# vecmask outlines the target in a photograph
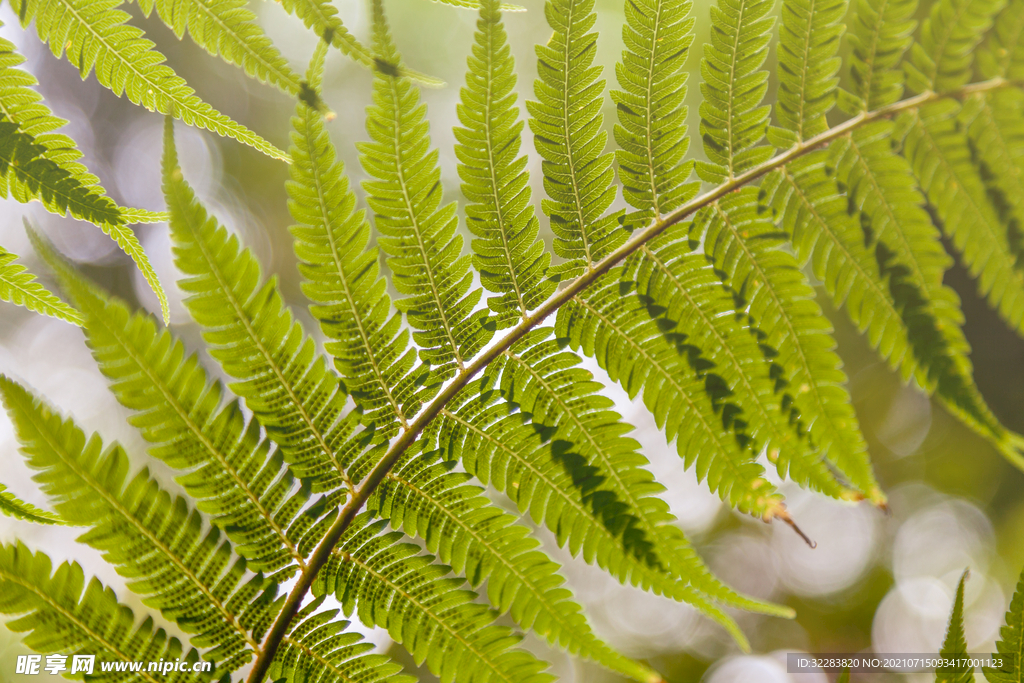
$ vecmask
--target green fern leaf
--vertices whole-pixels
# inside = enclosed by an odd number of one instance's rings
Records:
[[[842,22],[847,12],[847,0],[783,0],[782,9],[778,69],[779,84],[777,113],[779,121],[784,128],[797,134],[797,140],[806,140],[829,128],[824,116],[832,109],[836,99],[837,75],[842,61],[837,55],[844,26]]]
[[[0,484],[0,513],[20,520],[49,525],[58,524],[64,524],[64,520],[59,515],[39,508],[19,499],[2,484]]]
[[[126,664],[137,661],[187,661],[193,665],[200,657],[194,648],[184,652],[179,641],[154,626],[152,617],[148,617],[138,625],[130,608],[119,603],[113,591],[93,577],[86,587],[83,569],[76,563],[62,563],[54,572],[50,559],[43,553],[34,553],[22,544],[0,546],[0,613],[18,618],[6,622],[6,627],[16,633],[25,633],[23,643],[37,652],[49,653],[93,655],[97,658],[93,671],[100,672],[102,662]],[[189,671],[164,674],[141,671],[137,673],[113,674],[107,679],[121,683],[192,683],[197,675]]]
[[[149,452],[175,469],[188,471],[177,479],[197,504],[228,537],[253,571],[282,572],[274,578],[283,579],[305,564],[299,546],[301,537],[316,520],[314,514],[298,514],[306,502],[305,494],[292,495],[293,479],[289,472],[282,473],[281,451],[271,452],[271,444],[260,437],[260,424],[253,419],[247,424],[237,400],[221,408],[226,393],[219,383],[211,383],[195,354],[187,354],[181,341],[157,327],[149,316],[131,312],[123,302],[109,296],[76,272],[40,236],[30,233],[38,250],[56,272],[62,287],[83,310],[86,340],[101,371],[110,379],[112,392],[123,405],[137,412],[129,420],[154,447]]]
[[[625,7],[626,22],[623,28],[623,39],[626,47],[616,68],[617,81],[623,90],[610,93],[619,119],[614,130],[615,139],[620,148],[615,155],[626,201],[637,210],[637,215],[630,217],[630,222],[648,222],[673,210],[694,196],[698,188],[697,183],[688,183],[693,164],[684,160],[690,144],[685,123],[689,109],[684,104],[688,75],[684,68],[693,36],[694,19],[688,17],[693,2],[672,2],[668,0],[627,0]]]
[[[32,311],[60,319],[75,325],[82,325],[82,316],[78,311],[64,302],[37,282],[34,275],[18,264],[14,263],[17,256],[0,247],[0,300],[7,301],[27,308]]]
[[[492,331],[486,325],[486,311],[473,311],[481,296],[480,288],[471,289],[470,257],[462,254],[462,237],[456,232],[458,221],[455,202],[443,206],[437,150],[431,150],[425,105],[419,103],[419,93],[408,79],[378,71],[374,81],[374,103],[367,111],[367,128],[372,141],[359,145],[361,163],[371,179],[364,183],[369,206],[374,213],[381,249],[387,254],[395,288],[404,296],[395,301],[396,308],[405,313],[420,351],[420,358],[430,365],[429,384],[440,383],[450,378],[489,341]],[[401,61],[389,34],[380,0],[374,0],[374,41],[381,59],[392,65]]]
[[[476,593],[461,588],[464,579],[447,577],[450,568],[433,563],[433,557],[420,554],[418,546],[400,542],[400,532],[383,533],[385,521],[372,522],[369,514],[364,513],[355,519],[313,584],[314,595],[333,594],[342,605],[347,616],[357,612],[364,624],[385,627],[393,639],[403,645],[420,665],[425,661],[442,683],[485,683],[493,680],[511,683],[543,683],[553,678],[544,671],[545,664],[526,651],[513,647],[521,638],[506,628],[493,625],[496,612],[473,602]]]
[[[11,5],[25,28],[34,21],[37,33],[42,41],[50,44],[51,51],[58,58],[66,53],[69,62],[77,66],[83,79],[95,68],[97,80],[119,97],[124,93],[133,102],[149,109],[172,115],[189,125],[195,125],[224,136],[233,138],[277,159],[287,160],[287,155],[251,131],[217,111],[195,95],[193,90],[164,63],[164,57],[152,49],[154,43],[144,38],[142,30],[126,24],[130,16],[118,8],[122,0],[11,0]]]
[[[391,314],[387,285],[380,273],[377,248],[366,250],[371,231],[362,211],[355,211],[356,199],[318,112],[300,102],[293,121],[289,191],[289,210],[297,224],[291,228],[300,271],[304,275],[303,291],[313,303],[310,310],[329,340],[325,346],[344,382],[347,391],[364,412],[364,422],[375,426],[382,438],[391,438],[417,411],[422,398],[423,371],[413,374],[417,352],[409,346],[409,332],[402,328],[401,314]]]
[[[1004,7],[1006,0],[939,0],[931,8],[928,18],[923,21],[918,41],[911,48],[909,61],[904,64],[910,87],[919,92],[927,91],[943,92],[960,87],[970,81],[973,74],[975,50],[984,35],[992,25],[994,16]]]
[[[338,610],[316,611],[322,603],[322,599],[313,601],[297,614],[291,631],[285,636],[281,650],[275,657],[268,674],[271,680],[284,683],[415,683],[415,678],[401,674],[402,667],[385,655],[368,654],[374,645],[364,641],[358,633],[346,632],[350,622],[335,619]]]
[[[852,114],[875,109],[897,102],[904,93],[905,74],[899,67],[905,53],[913,42],[913,33],[917,23],[913,18],[918,4],[917,0],[857,0],[851,24],[850,43],[852,48],[850,59],[850,75],[855,87],[854,94],[859,97],[860,105]]]
[[[580,608],[558,574],[559,566],[537,549],[540,544],[513,516],[503,512],[489,501],[483,489],[467,483],[471,475],[451,471],[454,463],[437,462],[437,451],[409,458],[389,474],[368,505],[369,510],[388,520],[392,528],[424,539],[428,549],[476,588],[486,579],[488,599],[499,613],[509,612],[516,624],[545,638],[551,643],[638,681],[659,681],[660,676],[644,665],[622,656],[594,636]]]
[[[192,40],[209,52],[243,68],[247,74],[261,81],[272,84],[284,92],[293,95],[299,95],[300,80],[256,21],[256,15],[246,7],[245,0],[138,0],[139,6],[147,17],[156,9],[158,15],[180,40],[187,31]]]
[[[21,448],[43,489],[53,500],[55,509],[70,524],[93,527],[78,540],[104,552],[104,558],[129,580],[129,589],[148,598],[146,602],[196,636],[191,639],[197,647],[213,647],[204,655],[230,671],[247,663],[259,644],[249,631],[266,627],[276,586],[265,587],[261,576],[245,580],[245,561],[233,558],[229,543],[219,543],[217,530],[204,533],[201,515],[188,509],[184,499],[164,493],[145,469],[128,482],[128,457],[117,444],[105,451],[98,436],[88,437],[71,421],[62,419],[16,383],[0,375],[0,394],[16,429]]]
[[[488,306],[495,315],[494,323],[501,329],[523,319],[554,292],[554,283],[544,278],[552,259],[538,238],[539,225],[534,213],[525,156],[519,154],[523,127],[517,106],[515,65],[496,0],[483,0],[472,54],[469,58],[466,86],[462,88],[458,113],[462,127],[455,128],[456,147],[463,194],[469,201],[466,207],[467,226],[478,239],[472,241],[473,263],[485,288],[499,295],[488,299]]]
[[[704,81],[700,86],[703,97],[700,109],[702,138],[709,163],[697,163],[697,172],[704,181],[715,183],[730,178],[767,160],[772,154],[772,148],[758,145],[766,133],[770,111],[770,106],[761,104],[768,87],[768,73],[760,68],[766,59],[774,18],[768,16],[774,4],[772,0],[723,0],[711,9],[711,42],[705,45],[701,71]]]
[[[965,570],[959,581],[949,621],[945,639],[940,650],[940,657],[951,659],[963,658],[968,653],[964,626],[964,590],[965,582],[969,574],[969,570]],[[941,667],[936,670],[936,683],[974,683],[973,667],[965,663],[945,667]]]
[[[486,5],[486,0],[431,0],[435,2],[448,5],[454,7],[465,9],[480,9]],[[514,12],[525,11],[525,8],[519,5],[507,3],[501,3],[494,8],[509,12]]]
[[[537,101],[526,102],[536,148],[543,160],[544,187],[549,198],[542,202],[542,209],[548,216],[554,237],[554,252],[566,262],[554,270],[564,278],[575,276],[602,258],[625,240],[626,231],[618,229],[624,217],[621,212],[604,215],[615,199],[613,155],[605,152],[607,133],[602,130],[603,118],[601,111],[605,82],[600,78],[601,67],[593,65],[596,56],[597,33],[588,33],[596,23],[595,0],[547,0],[545,15],[554,33],[546,45],[537,45],[538,75],[534,88]]]
[[[987,667],[983,669],[985,679],[990,683],[1021,683],[1024,679],[1024,669],[1021,665],[1021,659],[1024,654],[1024,599],[1024,572],[1022,572],[1005,616],[1005,625],[1001,627],[999,640],[996,644],[997,653],[1005,658],[1001,667]]]
[[[279,446],[296,476],[311,483],[315,492],[331,492],[335,498],[352,489],[345,466],[363,447],[359,439],[351,438],[358,424],[355,413],[339,419],[346,398],[342,385],[285,304],[273,278],[262,284],[259,264],[250,251],[241,247],[238,240],[205,211],[179,169],[170,118],[166,119],[163,170],[165,196],[171,216],[170,226],[176,265],[185,276],[178,284],[189,296],[184,303],[202,329],[211,354],[221,364],[227,374],[239,380],[229,385],[234,393],[244,399],[273,441]]]
[[[962,107],[950,100],[944,100],[919,110],[902,114],[897,124],[907,131],[904,153],[941,221],[943,230],[961,254],[965,265],[977,281],[979,291],[1012,327],[1024,332],[1024,272],[1016,268],[1016,260],[1010,247],[1006,230],[987,195],[984,182],[974,163],[966,134],[958,117]]]

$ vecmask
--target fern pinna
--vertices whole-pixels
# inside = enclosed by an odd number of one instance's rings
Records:
[[[501,11],[498,0],[445,0],[479,13],[456,114],[455,149],[468,241],[460,229],[459,202],[447,199],[419,85],[440,83],[406,65],[389,29],[382,0],[371,0],[372,35],[362,40],[347,29],[329,0],[283,0],[318,43],[306,75],[296,74],[243,3],[235,0],[139,0],[139,11],[296,100],[287,153],[210,107],[170,67],[116,1],[11,0],[22,26],[116,94],[167,115],[162,170],[167,215],[118,206],[80,162],[81,153],[39,96],[12,43],[0,40],[0,185],[5,196],[95,224],[118,242],[158,292],[167,323],[167,299],[131,225],[168,220],[180,287],[216,371],[170,329],[94,284],[29,225],[30,237],[67,299],[62,300],[0,247],[0,298],[80,327],[95,361],[155,458],[177,473],[178,495],[147,469],[132,473],[126,452],[56,411],[5,369],[0,392],[27,463],[54,510],[41,510],[0,486],[0,511],[30,523],[75,525],[146,603],[188,636],[188,647],[131,608],[74,562],[54,567],[45,553],[16,542],[0,549],[0,610],[40,653],[95,653],[101,661],[173,658],[214,663],[212,680],[405,682],[402,667],[361,639],[348,620],[382,628],[444,682],[551,681],[545,661],[519,644],[525,633],[637,681],[661,681],[661,674],[601,641],[535,530],[544,527],[564,551],[637,588],[690,604],[749,647],[730,608],[789,618],[794,611],[740,594],[710,572],[673,517],[631,428],[582,359],[588,356],[632,398],[639,397],[686,465],[731,507],[756,518],[796,525],[766,465],[783,478],[837,499],[883,505],[829,323],[816,299],[811,274],[883,358],[1021,468],[1024,440],[1001,425],[975,384],[958,296],[943,280],[954,247],[984,296],[1014,331],[1024,331],[1024,127],[1024,0],[936,0],[926,9],[904,0],[782,0],[777,20],[774,0],[719,0],[710,9],[711,35],[700,52],[699,147],[691,151],[685,65],[695,36],[691,2],[625,0],[622,53],[610,93],[598,62],[595,0],[547,0],[533,92],[522,92]],[[288,163],[287,197],[295,256],[324,352],[252,252],[203,206],[178,164],[173,119],[224,135]],[[374,75],[366,141],[357,143],[365,182],[355,187],[328,133],[329,105],[321,96],[325,57],[333,46]],[[1019,646],[1021,597],[1016,595],[999,650]],[[535,205],[528,169],[535,153],[546,195]],[[180,680],[144,671],[123,680]],[[962,632],[951,628],[947,647],[962,647]],[[775,51],[777,92],[765,65]]]

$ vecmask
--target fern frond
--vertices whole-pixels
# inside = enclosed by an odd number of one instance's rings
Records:
[[[615,154],[625,200],[638,211],[629,221],[646,223],[673,210],[694,196],[698,188],[697,183],[688,183],[693,164],[684,160],[689,147],[686,120],[688,109],[684,104],[689,74],[684,69],[693,36],[694,19],[688,16],[693,2],[674,2],[667,0],[626,0],[625,5],[625,22],[622,35],[626,47],[615,70],[621,91],[612,91],[611,98],[616,105],[618,120],[613,135],[620,148]]]
[[[187,354],[181,341],[159,328],[147,314],[131,313],[122,301],[109,296],[76,272],[41,237],[30,233],[37,248],[55,271],[62,287],[83,311],[86,340],[101,371],[111,381],[111,389],[118,401],[137,413],[128,419],[153,446],[149,453],[176,469],[188,471],[177,479],[197,504],[236,546],[236,552],[247,559],[250,569],[268,572],[282,571],[275,579],[287,578],[296,568],[304,566],[304,557],[298,546],[302,536],[317,519],[309,513],[300,514],[307,496],[292,494],[293,477],[282,469],[282,458],[260,434],[260,424],[254,420],[247,422],[236,399],[222,408],[226,392],[219,383],[211,383],[196,355]]]
[[[20,520],[49,525],[54,524],[60,525],[65,523],[59,515],[39,508],[19,499],[2,484],[0,484],[0,513]]]
[[[998,17],[986,43],[977,53],[977,65],[986,79],[1001,76],[1011,79],[1019,79],[1024,77],[1024,18],[1024,0],[1010,0]]]
[[[430,365],[429,384],[436,384],[449,379],[490,340],[492,332],[485,327],[486,311],[474,311],[482,290],[473,287],[469,256],[462,255],[462,237],[457,232],[456,203],[441,205],[443,191],[436,149],[431,149],[425,105],[420,103],[418,91],[407,78],[378,72],[374,80],[373,105],[367,109],[367,128],[372,141],[359,144],[361,164],[372,179],[364,183],[368,204],[374,213],[381,249],[387,254],[395,288],[404,296],[395,301],[396,308],[405,313],[420,351],[420,359]],[[401,63],[385,22],[381,0],[374,0],[374,43],[380,59],[391,65]]]
[[[261,576],[245,580],[245,561],[233,558],[229,543],[219,541],[219,531],[204,532],[201,515],[188,509],[184,499],[163,492],[145,469],[128,481],[128,457],[117,444],[105,451],[98,436],[88,437],[71,421],[62,419],[16,383],[0,375],[0,396],[15,426],[21,449],[44,491],[52,498],[56,511],[70,524],[93,527],[78,540],[94,547],[129,580],[129,589],[146,597],[146,602],[192,634],[195,646],[213,648],[205,655],[230,671],[247,663],[259,644],[249,630],[259,632],[269,619],[276,585],[265,586]]]
[[[701,85],[703,99],[700,108],[702,140],[710,163],[701,162],[695,165],[699,176],[707,182],[718,183],[762,163],[772,156],[772,147],[758,145],[766,133],[771,106],[761,104],[768,87],[768,72],[761,68],[767,55],[774,19],[768,16],[774,5],[773,0],[720,0],[719,5],[711,7],[711,42],[705,44],[701,70],[704,81]]]
[[[482,0],[473,49],[468,61],[466,85],[461,91],[458,113],[462,126],[453,129],[458,143],[455,148],[463,193],[469,202],[465,207],[468,228],[479,239],[472,240],[473,263],[485,288],[499,295],[488,298],[488,306],[495,315],[494,323],[500,328],[505,328],[524,318],[554,292],[554,282],[544,279],[552,258],[538,238],[539,226],[531,199],[526,155],[519,155],[523,125],[517,105],[515,64],[496,0]]]
[[[961,87],[972,79],[976,48],[991,26],[995,15],[1004,7],[1006,0],[939,0],[932,5],[928,18],[922,22],[918,41],[911,47],[909,60],[903,64],[908,76],[908,85],[918,92],[928,91],[943,92]]]
[[[984,181],[974,163],[966,134],[958,117],[961,113],[961,105],[950,100],[944,100],[921,110],[903,113],[897,123],[906,133],[904,152],[926,195],[941,220],[943,230],[961,254],[965,265],[977,281],[978,290],[1012,327],[1024,332],[1024,272],[1017,268],[1006,230],[988,197]]]
[[[963,658],[968,652],[965,634],[964,617],[964,592],[965,582],[969,574],[969,570],[965,570],[959,581],[954,600],[945,638],[940,651],[940,657],[952,660]],[[936,683],[974,683],[974,667],[966,662],[937,668],[935,677]]]
[[[778,69],[779,83],[777,115],[782,127],[795,133],[798,141],[809,139],[829,128],[825,116],[835,104],[839,69],[842,62],[837,55],[844,27],[842,22],[847,12],[847,0],[783,0],[782,8]]]
[[[313,584],[314,595],[333,594],[342,605],[346,615],[357,613],[364,624],[386,627],[393,640],[402,644],[420,665],[425,662],[442,683],[485,683],[493,680],[511,683],[543,683],[553,678],[544,672],[547,665],[523,649],[514,648],[521,637],[507,628],[494,625],[496,613],[482,605],[474,603],[475,593],[461,588],[465,581],[460,578],[447,578],[450,568],[433,563],[433,557],[420,554],[418,546],[401,542],[401,532],[383,533],[385,521],[373,522],[367,512],[355,519]]]
[[[1024,667],[1021,666],[1020,661],[1024,639],[1024,572],[1022,572],[1007,610],[1004,621],[1004,625],[1000,628],[999,639],[996,644],[997,653],[1005,657],[1002,667],[985,667],[983,671],[985,679],[990,683],[1021,683],[1024,679]]]
[[[304,277],[303,291],[313,304],[310,311],[329,340],[325,345],[349,393],[362,410],[365,423],[374,425],[381,437],[390,439],[418,409],[423,371],[413,374],[417,352],[410,347],[408,330],[402,328],[401,314],[392,314],[387,285],[380,272],[377,248],[366,249],[371,232],[363,211],[355,211],[356,199],[319,114],[305,103],[299,103],[293,122],[288,208],[297,224],[291,228],[300,271]]]
[[[288,634],[268,673],[271,679],[280,683],[415,683],[416,679],[401,673],[402,667],[385,655],[369,654],[374,644],[363,641],[360,634],[346,631],[350,622],[335,619],[338,610],[316,611],[323,600],[313,601],[296,615],[294,626]]]
[[[27,308],[38,313],[60,319],[75,325],[82,326],[82,317],[80,313],[46,289],[36,281],[35,276],[19,264],[14,263],[17,256],[0,247],[0,300],[7,301]]]
[[[300,80],[257,22],[255,14],[247,8],[245,0],[137,0],[141,10],[148,17],[155,8],[160,19],[181,39],[187,31],[192,40],[209,52],[243,68],[247,74],[261,81],[272,84],[284,92],[293,95],[299,95]]]
[[[626,232],[618,228],[623,220],[621,212],[604,215],[615,199],[613,155],[605,151],[607,138],[601,112],[606,82],[600,78],[602,67],[594,65],[597,48],[597,33],[589,33],[596,23],[595,0],[547,0],[545,14],[554,34],[546,45],[536,45],[539,78],[534,82],[536,100],[527,102],[536,149],[543,159],[544,186],[549,199],[542,200],[542,209],[548,216],[554,237],[554,252],[566,262],[554,270],[564,278],[575,276],[602,258],[625,240]]]
[[[537,550],[540,543],[530,536],[527,528],[515,523],[515,518],[494,505],[486,496],[484,490],[468,483],[471,475],[452,471],[453,462],[437,462],[437,451],[406,458],[406,462],[389,473],[368,504],[368,509],[388,521],[392,528],[424,539],[428,551],[437,555],[474,588],[487,580],[487,598],[499,613],[509,612],[513,620],[525,631],[531,631],[575,655],[587,658],[638,681],[658,681],[660,676],[647,667],[614,651],[594,635],[572,594],[558,573],[559,565]]]
[[[212,356],[221,364],[227,374],[239,380],[229,386],[235,394],[243,398],[272,439],[280,448],[295,475],[311,483],[314,491],[334,492],[335,497],[352,488],[345,469],[346,455],[362,446],[353,436],[358,424],[355,414],[341,415],[346,397],[338,376],[332,371],[286,305],[273,278],[261,283],[260,267],[253,254],[211,216],[198,201],[178,166],[170,118],[166,119],[163,170],[164,192],[171,216],[170,227],[176,265],[185,276],[178,284],[189,295],[184,304],[201,327]]]
[[[77,66],[83,79],[94,69],[98,81],[119,97],[124,94],[134,103],[164,114],[170,114],[190,125],[195,125],[246,144],[274,158],[287,160],[287,155],[245,127],[219,112],[195,95],[193,89],[169,67],[164,64],[164,57],[153,49],[153,43],[144,37],[141,30],[126,23],[130,15],[117,8],[122,0],[10,0],[24,28],[34,21],[38,37],[49,45],[55,57],[67,56],[68,61]]]
[[[794,258],[780,248],[785,238],[760,209],[757,189],[744,188],[698,212],[690,228],[691,243],[703,242],[705,255],[737,297],[737,308],[748,315],[758,334],[761,350],[770,349],[771,375],[776,392],[783,394],[781,406],[782,423],[765,414],[763,441],[770,461],[776,464],[780,474],[837,498],[847,495],[821,460],[831,447],[844,452],[833,461],[848,463],[862,476],[866,466],[866,447],[853,413],[848,409],[849,395],[842,386],[845,379],[831,336],[831,326],[814,301],[814,295]],[[881,495],[873,478],[867,477],[865,495]],[[810,429],[813,444],[801,434],[802,429]]]
[[[200,659],[195,648],[184,652],[181,643],[154,626],[152,618],[148,617],[137,626],[135,617],[130,608],[119,603],[113,591],[93,577],[86,586],[81,565],[64,562],[54,571],[50,559],[43,553],[34,553],[20,543],[0,546],[0,613],[18,618],[6,621],[5,627],[16,633],[25,633],[23,643],[37,652],[48,653],[95,655],[97,661],[93,671],[100,672],[102,662],[130,663],[136,661],[186,661],[193,664]],[[147,672],[112,674],[104,677],[116,683],[190,683],[197,678],[189,666],[189,671],[164,674]]]

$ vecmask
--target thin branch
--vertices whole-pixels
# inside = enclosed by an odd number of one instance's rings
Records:
[[[866,124],[949,97],[962,98],[977,93],[1024,85],[1024,79],[1011,80],[999,77],[943,93],[926,92],[876,110],[862,113],[804,142],[800,143],[692,200],[633,236],[622,245],[556,293],[497,342],[466,366],[393,443],[387,453],[377,464],[347,502],[321,542],[308,559],[307,565],[298,578],[268,634],[248,678],[247,683],[262,683],[271,661],[319,570],[328,560],[334,547],[369,498],[408,448],[426,427],[472,378],[562,306],[581,293],[617,264],[670,227],[682,221],[694,213],[753,181]]]

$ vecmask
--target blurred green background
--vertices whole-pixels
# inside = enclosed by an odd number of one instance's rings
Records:
[[[889,511],[827,500],[784,484],[794,518],[819,545],[812,551],[788,528],[766,525],[728,511],[680,462],[642,406],[612,386],[608,393],[632,424],[679,520],[718,575],[741,590],[797,608],[794,622],[739,614],[756,654],[743,657],[725,633],[687,607],[621,587],[598,571],[571,559],[540,532],[554,556],[565,562],[570,582],[601,635],[628,654],[648,659],[672,681],[825,683],[824,674],[786,674],[785,652],[936,652],[941,642],[956,580],[966,566],[972,568],[966,594],[968,642],[973,653],[991,650],[1024,558],[1024,476],[912,386],[903,385],[824,295],[820,301],[834,322],[853,397],[880,480],[891,501]],[[8,6],[0,6],[1,35],[15,42],[43,82],[40,89],[54,112],[70,120],[67,131],[82,146],[87,164],[120,203],[157,210],[164,208],[159,187],[160,117],[114,97],[90,78],[82,82],[75,67],[57,60],[17,23]],[[309,324],[287,230],[286,167],[234,142],[178,125],[184,172],[208,206],[258,254],[267,270],[276,273],[298,316]],[[170,489],[179,491],[166,467],[145,457],[145,447],[125,422],[126,413],[107,391],[77,329],[0,302],[0,371],[20,378],[87,427],[124,443],[140,467],[145,462]],[[461,200],[451,133],[476,14],[423,0],[388,0],[386,8],[408,65],[445,80],[448,86],[424,91],[448,200]],[[285,148],[293,102],[172,34],[158,21],[138,17],[136,21],[205,100]],[[0,201],[0,241],[37,273],[44,271],[25,239],[21,217],[28,216],[92,276],[119,295],[153,312],[157,301],[126,257],[95,227],[46,214],[37,207]],[[946,278],[962,297],[978,384],[1006,426],[1024,432],[1024,345],[978,298],[966,273],[956,265]],[[367,138],[362,119],[370,91],[370,74],[331,51],[325,83],[325,101],[337,115],[329,127],[354,183],[363,179],[354,144]],[[96,552],[73,542],[74,530],[41,528],[0,517],[0,541],[19,539],[59,560],[75,559],[116,589],[123,602],[141,606]],[[520,103],[531,96],[535,65],[533,45],[548,38],[541,0],[526,0],[526,11],[505,15],[518,68]],[[173,330],[198,350],[198,331],[188,320],[175,286],[166,226],[158,223],[137,230],[171,297]],[[271,38],[300,71],[314,48],[314,37],[272,1],[252,2]],[[7,416],[0,417],[1,480],[25,500],[45,506],[17,452]],[[614,64],[621,51],[622,0],[598,0],[599,59],[614,87]],[[690,57],[690,131],[697,131],[699,60],[708,32],[708,3],[702,0],[695,7],[696,37]],[[526,645],[551,661],[564,681],[617,681],[600,669],[573,661],[531,638]],[[9,631],[0,630],[0,680],[40,680],[13,674],[15,655],[28,652]],[[359,36],[367,35],[368,9],[361,0],[336,0],[346,25]],[[366,630],[379,647],[414,668],[412,661],[381,632]],[[525,131],[535,198],[542,196],[540,165]],[[929,674],[854,676],[854,681],[926,681]],[[615,110],[606,107],[609,130]]]

